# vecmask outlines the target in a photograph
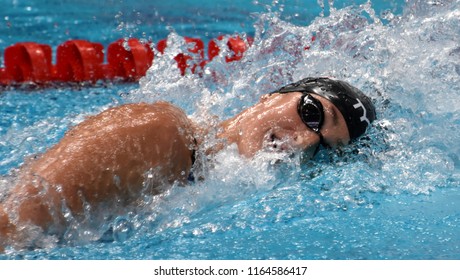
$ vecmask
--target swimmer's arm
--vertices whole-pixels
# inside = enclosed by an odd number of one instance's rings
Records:
[[[11,237],[15,235],[16,231],[16,227],[11,223],[9,218],[4,209],[3,205],[0,205],[0,253],[4,252],[5,246],[7,246]]]
[[[30,222],[45,229],[63,218],[62,213],[52,216],[49,207],[56,209],[53,213],[58,213],[63,200],[75,216],[83,212],[83,201],[93,204],[117,198],[129,200],[131,196],[138,194],[142,189],[142,182],[145,178],[145,172],[158,166],[161,177],[168,181],[185,180],[191,165],[191,146],[193,145],[189,121],[184,113],[171,105],[164,103],[155,104],[132,104],[110,109],[96,116],[90,118],[70,130],[62,140],[29,165],[22,168],[18,185],[12,188],[8,197],[0,208],[0,242],[15,233],[15,222],[24,223]],[[12,222],[5,213],[16,215],[17,221]],[[80,200],[83,194],[84,201]],[[9,212],[14,210],[15,214]]]

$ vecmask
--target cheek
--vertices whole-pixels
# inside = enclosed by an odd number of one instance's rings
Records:
[[[311,133],[305,130],[301,131],[285,130],[273,130],[273,137],[280,142],[284,144],[281,146],[285,149],[300,151],[315,149],[319,143],[319,137],[315,133]]]
[[[263,143],[265,135],[268,133],[269,128],[263,127],[258,121],[254,121],[249,125],[247,125],[241,128],[239,132],[238,139],[237,143],[240,154],[249,157],[253,156],[256,152],[262,148]]]
[[[320,140],[318,135],[312,131],[305,130],[305,131],[300,132],[296,132],[294,135],[294,141],[297,147],[302,150],[308,150],[314,148],[318,145]]]
[[[335,148],[339,146],[347,145],[348,144],[350,140],[348,134],[348,130],[343,128],[337,128],[333,129],[328,129],[324,130],[323,136],[325,141],[330,147]]]

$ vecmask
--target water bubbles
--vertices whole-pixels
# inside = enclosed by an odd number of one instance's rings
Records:
[[[129,45],[129,44],[128,40],[124,40],[122,45],[125,50],[130,51],[131,49]]]
[[[384,10],[386,11],[382,11],[380,16],[382,16],[380,17],[391,22],[394,18],[395,20],[395,15],[389,10]]]
[[[132,236],[134,231],[133,226],[129,219],[125,217],[121,216],[119,216],[114,220],[113,225],[113,239],[117,242],[123,243],[127,240]]]

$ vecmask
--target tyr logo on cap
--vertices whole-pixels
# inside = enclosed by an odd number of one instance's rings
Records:
[[[360,121],[364,121],[369,125],[371,123],[367,117],[367,111],[365,107],[359,99],[356,99],[357,103],[352,106],[356,109],[361,108],[362,108],[363,112],[363,114],[360,118]]]

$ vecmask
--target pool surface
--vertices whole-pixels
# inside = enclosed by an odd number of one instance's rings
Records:
[[[14,183],[16,171],[27,158],[44,151],[58,141],[70,127],[109,107],[131,102],[166,100],[180,106],[197,122],[204,123],[227,118],[256,102],[261,95],[289,82],[309,76],[333,76],[347,81],[361,89],[375,100],[378,118],[364,138],[338,153],[322,149],[313,162],[304,162],[302,158],[278,154],[261,153],[251,160],[241,158],[232,146],[212,158],[212,164],[196,172],[206,178],[185,188],[174,186],[162,195],[144,198],[144,206],[100,223],[72,224],[61,242],[43,234],[36,236],[43,248],[7,249],[0,259],[351,259],[460,259],[460,100],[460,2],[456,1],[281,1],[220,1],[212,7],[207,1],[176,1],[172,4],[159,1],[10,1],[0,0],[0,50],[18,42],[35,41],[55,47],[68,39],[83,39],[107,45],[121,38],[132,37],[154,42],[167,38],[172,45],[163,55],[157,55],[146,76],[136,83],[98,83],[90,86],[77,84],[40,87],[0,87],[0,201]],[[182,36],[201,38],[206,43],[217,36],[234,34],[255,39],[240,61],[225,63],[225,52],[196,73],[182,76],[173,58],[177,53],[187,49]],[[5,62],[0,55],[0,67]]]

